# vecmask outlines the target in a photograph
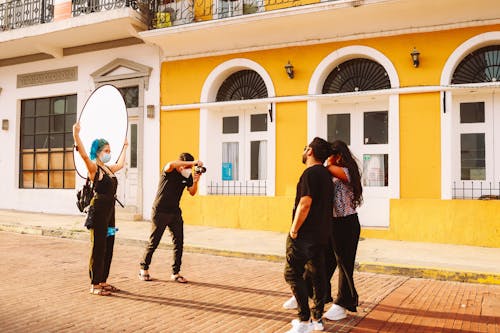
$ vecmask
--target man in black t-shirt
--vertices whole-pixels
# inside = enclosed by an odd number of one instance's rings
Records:
[[[298,182],[293,213],[293,220],[287,240],[286,247],[286,263],[284,275],[297,301],[299,320],[292,321],[292,328],[288,333],[303,332],[311,332],[316,328],[322,327],[322,318],[324,307],[324,290],[325,284],[324,249],[328,242],[333,205],[333,184],[329,173],[323,164],[327,157],[332,153],[330,144],[321,138],[315,138],[305,149],[303,156],[303,162],[307,165]],[[308,275],[311,279],[314,291],[313,298],[315,306],[310,310],[308,300],[308,288],[304,276],[307,264]],[[313,320],[311,323],[311,310],[313,314]]]
[[[185,187],[192,196],[196,195],[198,182],[201,175],[200,173],[193,172],[192,167],[204,165],[201,161],[194,161],[194,157],[188,153],[181,153],[179,160],[168,162],[163,169],[156,196],[153,205],[151,235],[140,265],[139,278],[144,281],[152,281],[148,271],[153,254],[159,244],[167,225],[171,233],[174,249],[174,262],[172,266],[172,273],[171,280],[186,284],[187,280],[179,274],[180,270],[183,250],[183,225],[182,212],[179,206],[180,201]]]

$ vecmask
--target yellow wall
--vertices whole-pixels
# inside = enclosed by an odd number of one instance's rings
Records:
[[[390,227],[384,230],[364,229],[361,235],[368,237],[476,245],[499,247],[499,202],[455,200],[441,200],[440,99],[439,93],[400,95],[400,200],[391,200]],[[306,95],[311,77],[318,64],[332,52],[346,46],[357,45],[369,46],[383,53],[395,66],[402,87],[438,85],[444,64],[453,51],[466,40],[483,32],[500,30],[500,25],[350,41],[307,46],[302,46],[167,62],[163,63],[161,77],[161,105],[199,103],[202,86],[207,77],[215,67],[228,60],[241,57],[255,61],[265,69],[272,79],[277,96]],[[303,169],[300,157],[307,138],[307,106],[305,102],[277,103],[276,111],[276,196],[270,197],[184,196],[182,203],[186,223],[263,230],[286,231],[290,224],[296,182]],[[162,112],[160,117],[161,127],[161,163],[176,158],[181,151],[190,151],[197,157],[199,140],[199,110]],[[420,52],[420,68],[413,68],[409,54],[415,46]],[[286,75],[283,67],[290,60],[295,68],[295,78],[291,81]]]
[[[440,174],[441,155],[440,144],[441,139],[440,120],[440,93],[429,93],[427,94],[421,94],[401,95],[400,100],[400,167],[401,171],[400,184],[400,198],[440,198],[441,187]]]
[[[391,201],[391,224],[388,230],[380,230],[363,228],[361,236],[366,237],[400,240],[419,241],[492,247],[500,247],[500,202],[496,200],[487,201],[479,200],[451,200],[429,199],[400,199]]]
[[[194,157],[198,156],[199,150],[199,110],[184,110],[182,111],[173,111],[161,114],[160,131],[160,169],[169,161],[178,159],[181,152],[190,152]]]
[[[307,145],[307,128],[303,125],[307,123],[307,105],[304,101],[299,103],[295,103],[277,104],[276,121],[277,127],[276,132],[276,196],[288,196],[294,198],[296,189],[296,183],[300,176],[303,169],[302,159],[301,161],[304,146]]]

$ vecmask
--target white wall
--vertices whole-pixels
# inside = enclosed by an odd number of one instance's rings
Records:
[[[144,96],[144,107],[149,104],[155,105],[157,111],[154,119],[147,118],[144,111],[144,133],[143,212],[144,218],[149,218],[158,180],[159,150],[159,104],[160,52],[156,47],[147,45],[135,45],[113,49],[87,53],[71,56],[0,68],[0,119],[9,119],[9,131],[0,130],[0,178],[2,186],[0,193],[0,209],[11,209],[28,211],[70,214],[79,214],[76,204],[76,189],[57,190],[51,189],[19,189],[19,159],[20,101],[26,99],[71,94],[78,94],[78,113],[80,113],[84,105],[94,88],[93,80],[90,74],[117,58],[125,58],[153,68],[150,78],[149,87]],[[33,87],[16,88],[17,75],[27,73],[57,69],[78,66],[78,81],[42,85]],[[77,187],[79,189],[83,181],[77,176]]]

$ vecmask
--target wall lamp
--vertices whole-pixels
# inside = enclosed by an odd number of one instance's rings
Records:
[[[288,62],[284,67],[287,74],[290,79],[293,79],[294,77],[294,66],[288,60]]]
[[[416,68],[418,68],[420,63],[419,58],[420,52],[414,47],[413,51],[410,54],[412,59],[413,65]]]

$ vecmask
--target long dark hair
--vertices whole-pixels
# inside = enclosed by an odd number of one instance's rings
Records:
[[[354,156],[353,156],[346,143],[340,140],[335,140],[331,145],[334,155],[341,155],[340,165],[348,169],[349,174],[350,178],[350,184],[353,190],[354,196],[354,203],[356,207],[361,205],[363,201],[362,192],[361,177],[361,173],[357,162]]]

